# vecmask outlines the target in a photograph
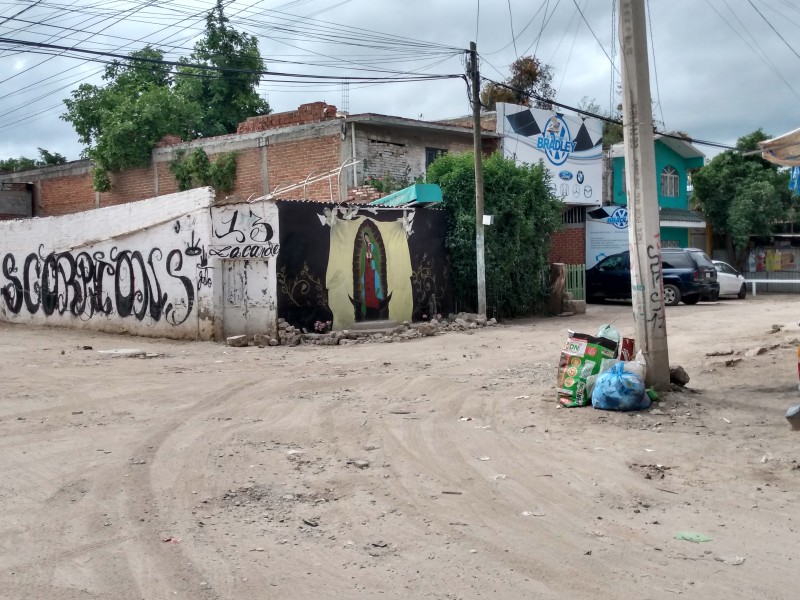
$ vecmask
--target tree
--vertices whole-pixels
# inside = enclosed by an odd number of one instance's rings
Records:
[[[177,71],[164,62],[164,52],[149,45],[140,50],[132,52],[126,60],[116,61],[105,69],[103,86],[83,84],[65,102],[68,111],[61,117],[72,124],[85,148],[84,155],[95,163],[93,182],[95,191],[110,190],[110,172],[145,166],[149,163],[153,148],[167,134],[179,135],[184,140],[235,132],[238,123],[249,117],[269,112],[269,106],[257,95],[256,88],[264,67],[254,37],[241,34],[228,26],[221,1],[207,15],[205,35],[196,45],[190,59],[182,58]],[[224,70],[215,70],[202,67],[213,67]]]
[[[181,60],[177,90],[181,97],[203,108],[197,132],[197,136],[206,137],[234,133],[239,123],[252,116],[268,114],[270,110],[268,103],[258,95],[256,88],[265,69],[255,37],[238,32],[227,25],[229,20],[224,14],[222,0],[217,0],[216,6],[207,14],[205,37],[196,44],[190,58]],[[223,71],[204,69],[200,67],[212,67]]]
[[[172,88],[173,77],[169,66],[162,63],[164,52],[149,46],[131,53],[129,59],[115,62],[106,68],[102,79],[108,83],[104,86],[83,84],[71,94],[73,98],[65,100],[67,111],[61,118],[72,123],[82,143],[86,145],[84,155],[95,163],[94,186],[97,191],[108,191],[110,187],[108,172],[146,166],[150,160],[152,148],[167,134],[177,134],[187,139],[196,128],[199,107],[175,94]]]
[[[12,158],[4,160],[0,160],[0,172],[7,171],[13,172],[29,170],[44,166],[62,164],[66,162],[66,157],[57,152],[52,153],[45,149],[41,148],[37,148],[40,157],[38,160],[29,158],[22,156],[18,158]]]
[[[511,75],[501,84],[489,82],[482,88],[480,96],[481,102],[485,110],[495,110],[496,102],[503,102],[547,109],[553,108],[551,103],[555,98],[555,91],[552,86],[553,71],[551,66],[543,64],[538,58],[531,56],[525,56],[519,58],[511,64],[510,69]]]
[[[494,215],[494,224],[486,228],[485,247],[487,298],[490,310],[499,316],[531,315],[548,294],[545,274],[548,263],[547,257],[551,234],[561,227],[562,204],[550,193],[548,172],[542,163],[532,166],[520,165],[496,152],[484,162],[485,213]],[[474,309],[477,303],[477,271],[476,267],[474,157],[472,153],[440,155],[428,168],[427,181],[441,185],[444,199],[444,208],[449,214],[449,225],[446,243],[450,256],[457,306]]]
[[[773,232],[777,222],[793,217],[792,196],[788,189],[788,174],[761,158],[760,154],[747,155],[742,153],[757,150],[759,142],[770,138],[760,129],[738,139],[736,151],[728,150],[716,156],[705,166],[697,170],[692,176],[693,188],[693,203],[703,211],[707,221],[716,233],[723,236],[729,261],[741,268],[745,264],[751,236],[768,236]]]

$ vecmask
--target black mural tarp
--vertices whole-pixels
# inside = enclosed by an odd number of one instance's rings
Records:
[[[328,306],[326,280],[330,249],[330,227],[321,223],[320,214],[324,219],[326,211],[334,211],[337,205],[313,202],[278,201],[280,248],[277,259],[277,280],[278,316],[297,328],[313,333],[315,323],[331,321],[334,317]],[[445,247],[447,224],[446,212],[440,210],[422,207],[414,209],[413,234],[408,237],[412,274],[409,283],[413,300],[413,320],[434,319],[437,314],[446,315],[452,311],[454,306],[449,264]],[[402,217],[402,210],[380,210],[374,213],[361,209],[359,215],[380,222],[393,222]]]

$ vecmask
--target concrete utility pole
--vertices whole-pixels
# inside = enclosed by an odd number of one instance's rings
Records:
[[[471,76],[473,116],[473,132],[475,163],[476,224],[477,285],[478,291],[478,313],[485,316],[487,314],[486,297],[484,228],[483,220],[484,212],[484,192],[482,154],[482,142],[480,118],[480,82],[477,50],[475,42],[471,42],[467,75]]]
[[[626,181],[628,201],[632,299],[637,342],[647,361],[647,384],[661,390],[668,389],[670,382],[669,364],[664,297],[658,200],[656,183],[653,128],[645,20],[644,0],[620,0],[619,34],[621,54]]]

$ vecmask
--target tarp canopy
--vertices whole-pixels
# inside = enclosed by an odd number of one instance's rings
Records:
[[[800,128],[783,135],[760,143],[763,158],[773,163],[785,166],[800,166]]]
[[[441,189],[438,185],[432,184],[415,184],[369,203],[369,206],[375,206],[393,208],[411,206],[415,206],[423,204],[442,203],[442,194]]]

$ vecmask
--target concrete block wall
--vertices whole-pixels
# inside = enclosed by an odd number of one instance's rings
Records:
[[[63,326],[148,336],[187,339],[210,339],[214,336],[215,306],[212,286],[199,285],[198,273],[204,257],[200,245],[211,236],[211,217],[208,210],[214,197],[212,188],[202,188],[178,194],[63,216],[0,222],[0,320],[13,323]]]
[[[393,129],[357,123],[355,128],[356,134],[356,157],[364,161],[359,167],[359,185],[371,177],[382,178],[388,173],[398,181],[412,183],[417,178],[425,174],[426,166],[426,148],[444,149],[452,153],[471,151],[473,147],[471,132],[465,130],[463,135],[444,131],[440,132],[428,131],[421,133],[411,130]]]

